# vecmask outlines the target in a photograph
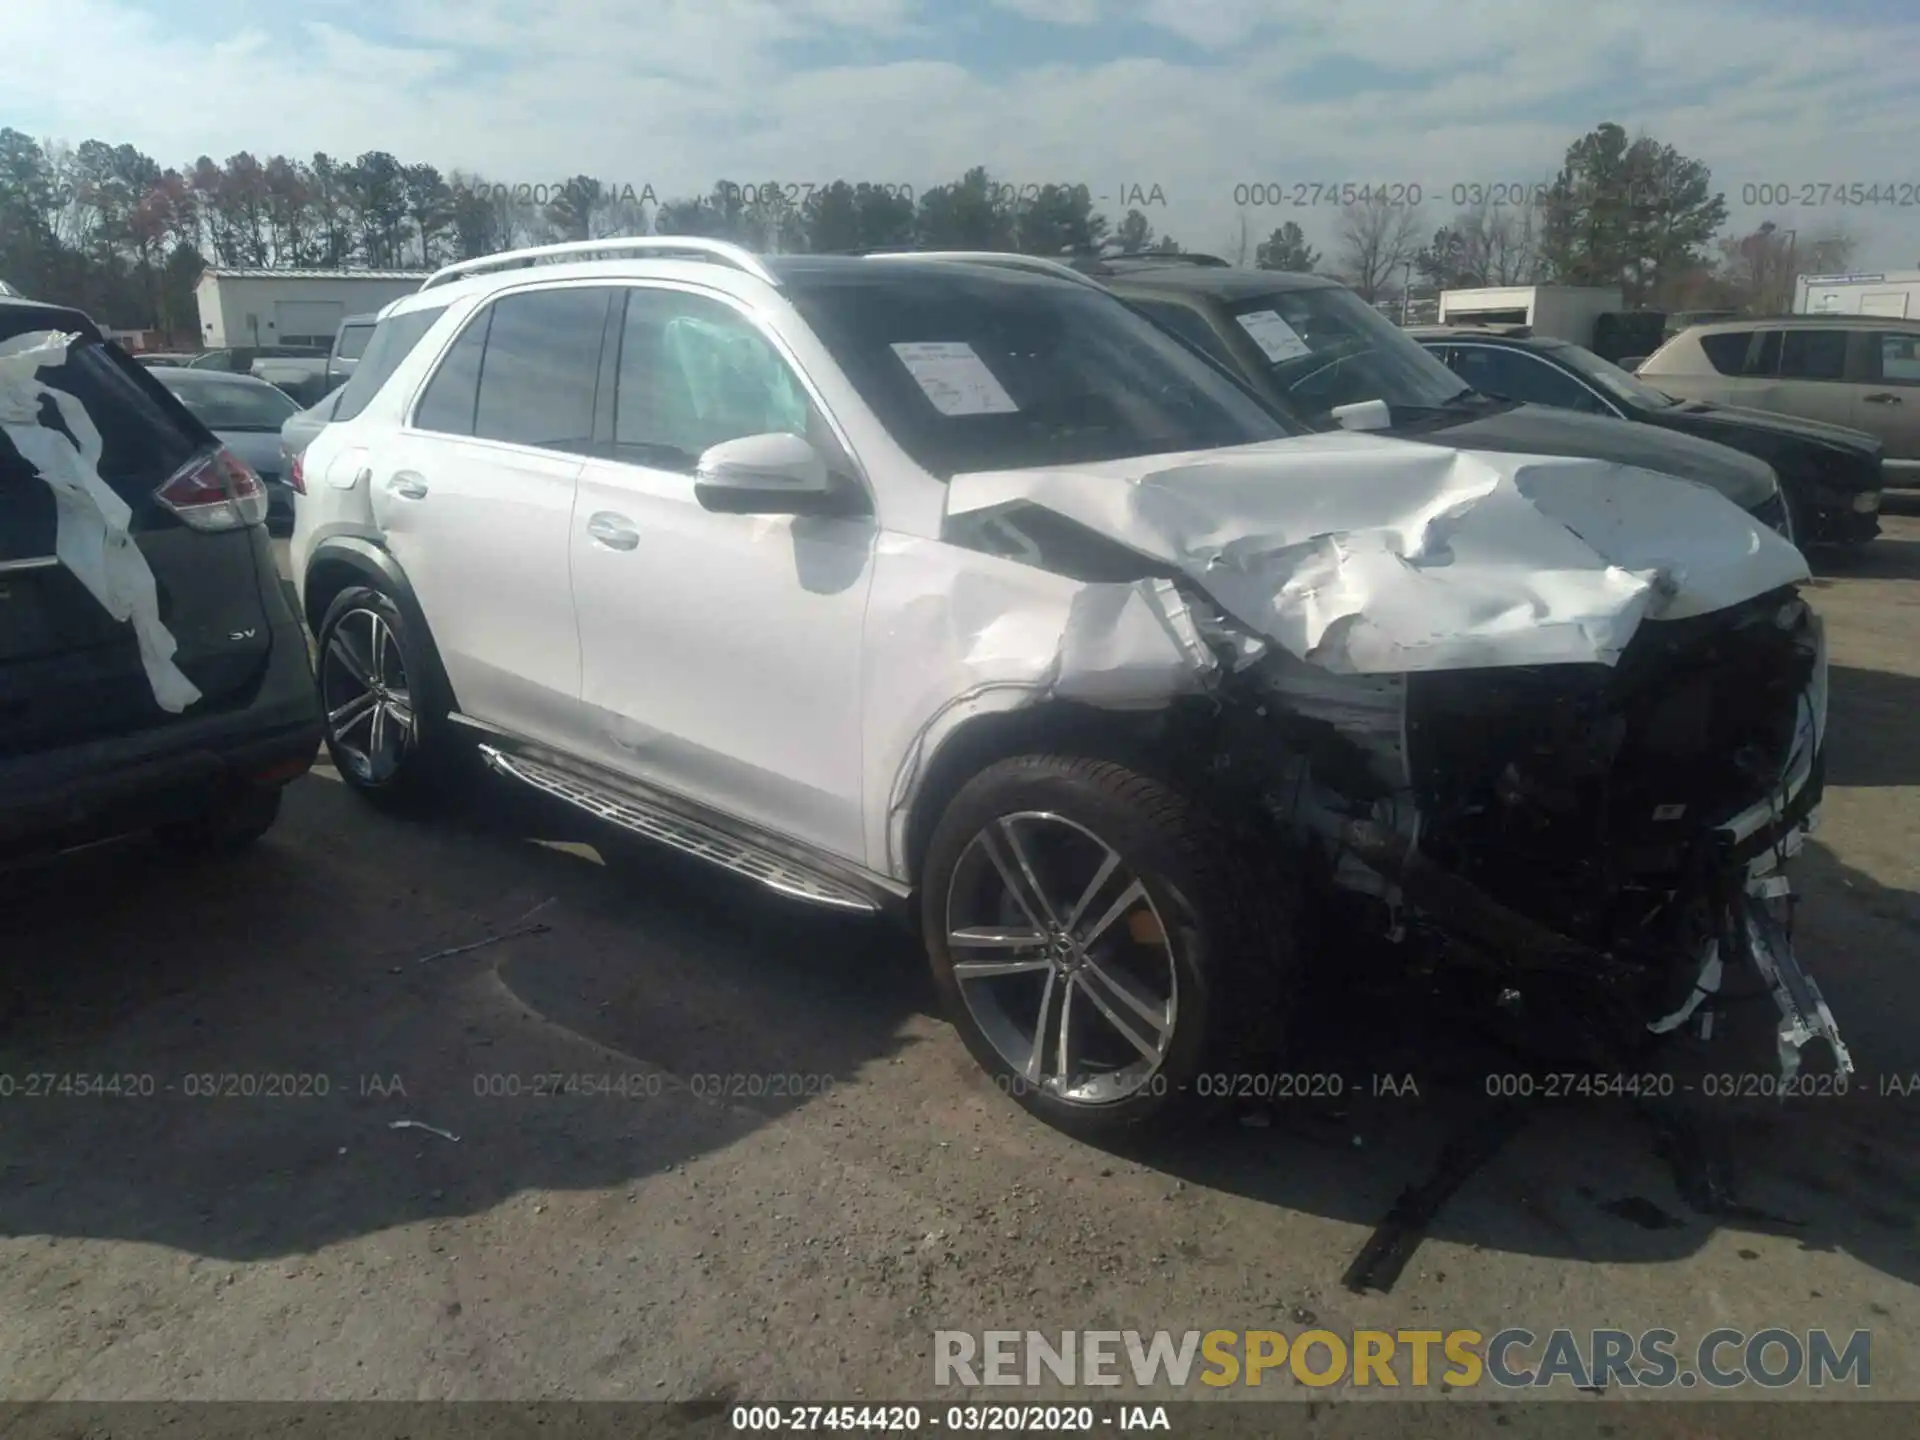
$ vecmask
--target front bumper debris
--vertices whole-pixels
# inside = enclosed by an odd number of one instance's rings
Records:
[[[1824,1040],[1831,1050],[1837,1076],[1852,1076],[1855,1066],[1816,983],[1799,965],[1788,931],[1768,909],[1763,896],[1773,888],[1768,879],[1756,879],[1736,903],[1734,917],[1737,937],[1747,957],[1768,987],[1781,1015],[1776,1038],[1782,1080],[1791,1081],[1800,1070],[1804,1048],[1815,1039]]]

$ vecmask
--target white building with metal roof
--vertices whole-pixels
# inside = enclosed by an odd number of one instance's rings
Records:
[[[329,347],[342,322],[349,316],[374,312],[397,297],[418,290],[428,271],[375,270],[259,269],[208,267],[196,286],[201,343],[209,348],[285,346]]]

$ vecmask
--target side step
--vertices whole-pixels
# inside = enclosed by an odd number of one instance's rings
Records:
[[[636,798],[593,787],[574,775],[519,755],[511,755],[491,745],[481,745],[480,754],[490,768],[618,826],[758,882],[784,896],[835,909],[872,913],[880,908],[874,899],[851,886],[748,842]]]

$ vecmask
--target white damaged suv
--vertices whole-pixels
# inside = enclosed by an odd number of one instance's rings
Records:
[[[656,238],[546,247],[450,266],[386,310],[335,415],[296,470],[295,575],[316,640],[329,748],[344,779],[373,801],[419,795],[450,757],[478,751],[499,774],[810,903],[912,915],[955,1023],[976,1058],[1037,1113],[1081,1134],[1168,1118],[1204,1089],[1197,1077],[1284,1052],[1316,929],[1335,922],[1404,948],[1409,974],[1438,963],[1494,1014],[1605,1070],[1717,1012],[1722,974],[1748,965],[1778,1002],[1780,1063],[1791,1072],[1816,1039],[1843,1073],[1852,1064],[1776,913],[1781,875],[1821,797],[1827,655],[1798,550],[1705,486],[1597,461],[1478,453],[1355,433],[1295,436],[1233,379],[1094,283],[1053,262],[993,254],[761,258],[717,241]]]

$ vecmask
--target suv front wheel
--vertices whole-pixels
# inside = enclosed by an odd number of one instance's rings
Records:
[[[415,637],[394,600],[378,589],[354,586],[340,593],[328,608],[316,636],[316,669],[326,744],[335,769],[349,786],[379,804],[413,801],[427,792],[446,708],[438,696],[421,637]]]
[[[1155,1125],[1232,1089],[1228,1076],[1278,1042],[1297,961],[1290,888],[1261,867],[1245,841],[1177,787],[1108,760],[1029,755],[997,763],[977,775],[952,800],[932,835],[923,872],[922,924],[936,982],[966,1046],[1002,1090],[1055,1127],[1088,1138]]]

